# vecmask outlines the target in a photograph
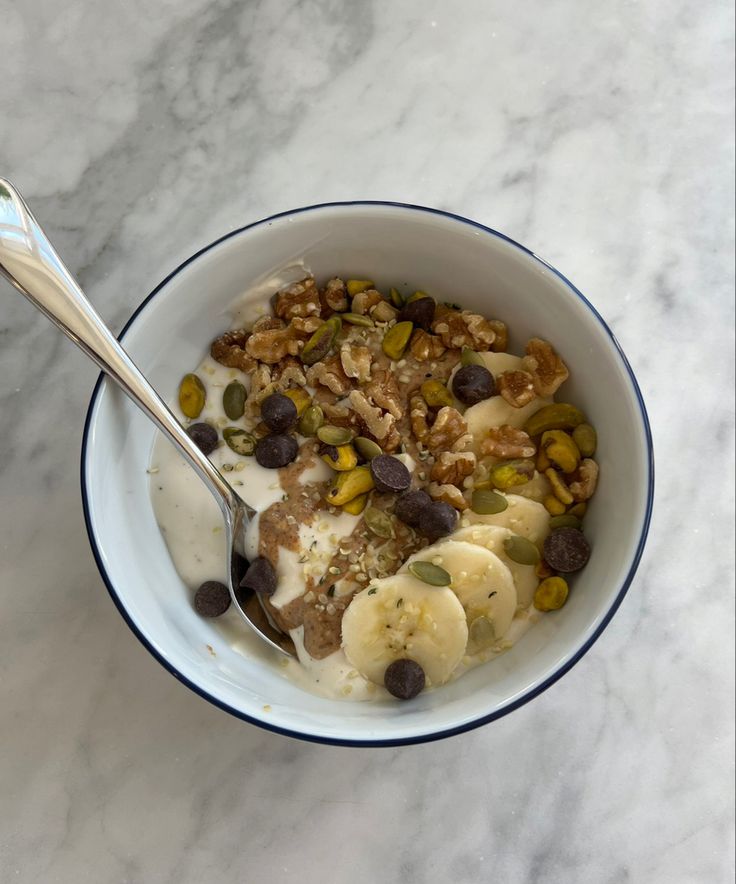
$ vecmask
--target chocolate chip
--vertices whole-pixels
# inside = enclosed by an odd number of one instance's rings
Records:
[[[426,331],[429,331],[435,314],[435,303],[433,299],[429,297],[423,297],[410,302],[405,305],[400,312],[397,318],[397,322],[408,321],[412,322],[416,326]]]
[[[194,605],[195,609],[200,616],[211,618],[221,616],[229,608],[231,600],[228,588],[222,583],[215,581],[206,581],[200,585],[195,594],[194,601]]]
[[[411,476],[406,466],[400,460],[390,455],[382,454],[373,458],[370,462],[370,469],[377,491],[385,493],[396,493],[404,491],[408,488],[411,482]]]
[[[267,595],[271,595],[275,592],[277,584],[277,575],[270,561],[263,556],[259,556],[252,561],[247,571],[245,576],[240,583],[240,587],[250,589],[255,592]]]
[[[495,381],[492,374],[485,366],[470,364],[460,368],[453,377],[452,388],[454,395],[464,404],[470,406],[493,396],[495,392]]]
[[[323,443],[320,443],[318,450],[318,454],[321,456],[327,456],[335,463],[337,463],[339,458],[339,453],[336,446]]]
[[[386,688],[394,697],[404,700],[411,699],[419,694],[425,688],[425,674],[421,666],[413,660],[406,658],[402,658],[392,662],[387,668],[384,675],[384,683]]]
[[[564,527],[552,531],[544,541],[544,558],[551,568],[562,573],[569,573],[580,570],[587,564],[591,553],[590,545],[580,530],[570,527]]]
[[[281,468],[292,462],[298,454],[298,443],[293,437],[286,435],[273,433],[257,441],[255,448],[255,458],[261,466],[271,469]]]
[[[453,507],[443,501],[434,501],[423,510],[420,516],[418,530],[432,542],[451,533],[456,525],[458,513]]]
[[[298,415],[296,406],[292,399],[280,393],[274,393],[267,397],[261,404],[261,417],[265,424],[273,431],[277,433],[282,433],[290,429],[296,424]]]
[[[203,422],[199,422],[189,426],[186,431],[190,437],[204,454],[208,455],[217,447],[218,437],[217,431],[209,424]]]
[[[397,518],[406,524],[413,528],[417,528],[419,523],[422,512],[433,502],[427,493],[421,490],[407,491],[397,501],[394,512]]]

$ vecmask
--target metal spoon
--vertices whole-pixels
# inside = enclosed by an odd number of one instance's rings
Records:
[[[245,532],[256,511],[242,500],[192,440],[104,323],[56,252],[19,193],[10,182],[0,177],[0,273],[55,324],[101,368],[164,433],[191,465],[216,499],[223,513],[230,559],[228,582],[232,602],[244,620],[265,642],[285,654],[294,655],[293,643],[269,622],[253,594],[241,604],[235,592],[234,577],[238,572],[236,557],[242,553]]]

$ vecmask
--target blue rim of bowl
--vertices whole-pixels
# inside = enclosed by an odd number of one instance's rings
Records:
[[[275,214],[232,231],[208,244],[184,261],[159,283],[134,312],[118,336],[121,341],[142,310],[173,278],[191,263],[221,243],[250,229],[268,224],[281,218],[328,208],[373,206],[398,208],[439,216],[468,225],[509,243],[541,264],[556,276],[585,304],[607,333],[626,369],[637,400],[646,439],[648,476],[646,510],[637,549],[627,575],[616,597],[595,631],[575,654],[542,682],[505,707],[453,728],[406,738],[354,740],[313,735],[280,727],[251,716],[218,699],[184,676],[154,648],[129,615],[105,569],[92,525],[85,468],[92,417],[105,375],[101,373],[93,391],[84,426],[81,454],[81,486],[84,517],[90,543],[99,572],[117,608],[129,627],[143,645],[166,670],[193,691],[214,705],[236,717],[269,731],[306,741],[327,745],[366,747],[387,747],[420,744],[450,737],[472,730],[505,716],[543,693],[577,664],[603,633],[621,604],[633,580],[643,553],[650,525],[654,495],[654,456],[652,435],[647,412],[636,377],[617,339],[598,311],[567,277],[532,251],[504,234],[475,221],[444,210],[393,201],[356,200],[321,203]]]

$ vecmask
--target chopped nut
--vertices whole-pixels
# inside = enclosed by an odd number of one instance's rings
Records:
[[[490,349],[494,352],[506,352],[508,345],[508,330],[506,324],[499,320],[492,319],[488,321],[496,336]]]
[[[418,442],[423,442],[427,439],[430,430],[427,419],[429,412],[428,405],[421,395],[415,394],[410,399],[410,420],[413,434]]]
[[[210,351],[212,358],[218,362],[228,367],[236,368],[248,373],[252,372],[256,366],[256,360],[246,353],[245,348],[249,333],[242,329],[225,332],[212,343]]]
[[[371,381],[365,388],[366,393],[371,400],[382,409],[389,412],[396,420],[400,420],[404,414],[400,404],[400,395],[395,376],[390,371],[382,370],[375,373]]]
[[[434,500],[439,500],[443,501],[461,512],[468,508],[468,503],[459,488],[451,484],[439,484],[433,481],[427,488],[429,496]]]
[[[309,316],[304,318],[296,317],[292,319],[290,325],[295,333],[306,338],[312,335],[321,325],[323,320],[318,316]]]
[[[370,379],[371,373],[371,364],[372,360],[371,351],[367,346],[355,344],[347,341],[342,344],[340,351],[340,358],[343,369],[347,377],[357,379],[361,384],[365,383]]]
[[[464,310],[459,312],[445,308],[438,308],[431,329],[439,336],[446,347],[459,349],[465,346],[473,350],[487,351],[495,341],[496,335],[489,321],[480,315]]]
[[[430,451],[436,456],[443,451],[462,451],[472,439],[471,435],[467,433],[467,425],[461,414],[454,407],[446,406],[439,411],[426,439],[426,444]]]
[[[569,485],[570,492],[576,502],[586,501],[591,498],[595,491],[597,484],[599,472],[599,468],[596,462],[589,458],[583,459]]]
[[[286,327],[286,323],[280,319],[270,315],[265,315],[255,321],[251,330],[251,333],[253,333],[275,329],[282,329]]]
[[[272,380],[272,372],[270,367],[266,364],[260,363],[251,376],[251,386],[250,393],[246,402],[246,408],[252,412],[257,410],[260,406],[260,404],[267,396],[276,391],[275,383]]]
[[[246,341],[245,348],[248,354],[261,362],[275,364],[288,355],[294,356],[298,354],[304,342],[300,340],[295,329],[291,326],[284,327],[282,322],[279,327],[262,328],[263,326],[258,327],[261,320],[254,327],[254,331]]]
[[[320,294],[323,315],[330,311],[339,312],[347,311],[348,303],[346,288],[344,281],[339,278],[333,278],[327,282],[325,287]]]
[[[306,372],[307,383],[311,386],[323,385],[337,395],[344,396],[351,388],[351,381],[345,373],[339,356],[334,355],[309,367]]]
[[[444,353],[446,348],[442,341],[438,336],[430,334],[422,329],[415,329],[409,344],[409,350],[416,360],[422,362],[440,358]]]
[[[368,314],[371,308],[380,303],[383,299],[382,295],[374,289],[369,289],[356,294],[353,298],[351,306],[351,312],[362,315]]]
[[[530,403],[536,396],[533,376],[529,372],[521,370],[501,372],[496,378],[496,388],[505,401],[516,408],[520,408]]]
[[[352,390],[348,399],[353,408],[363,420],[368,430],[373,437],[380,442],[388,437],[395,423],[394,417],[389,413],[382,412],[380,408],[372,406],[362,391]]]
[[[286,320],[290,320],[296,317],[319,316],[321,308],[318,291],[314,278],[308,277],[298,282],[294,283],[286,287],[277,293],[274,306],[274,313],[279,317]]]
[[[522,361],[522,367],[532,375],[535,390],[539,396],[552,396],[569,376],[569,371],[550,343],[538,338],[531,338],[527,344],[526,349],[527,354]]]
[[[465,478],[469,476],[474,472],[476,464],[476,455],[471,452],[458,452],[442,451],[433,465],[430,474],[430,479],[442,485],[451,485],[460,486]]]
[[[387,300],[382,300],[371,308],[369,310],[369,314],[375,321],[382,322],[387,322],[397,318],[398,312]]]
[[[288,357],[273,367],[272,379],[278,383],[278,390],[287,390],[291,385],[302,387],[306,385],[306,378],[303,365],[299,360],[294,357]]]
[[[526,432],[520,429],[507,425],[489,429],[487,437],[481,441],[480,450],[481,455],[489,455],[500,458],[529,458],[534,456],[536,452],[536,447]]]

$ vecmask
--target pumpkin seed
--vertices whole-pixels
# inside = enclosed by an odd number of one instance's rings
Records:
[[[223,395],[223,409],[227,417],[231,420],[237,420],[243,416],[247,397],[247,393],[243,384],[238,381],[233,381],[226,386]]]
[[[307,408],[300,419],[297,427],[299,432],[303,435],[309,437],[315,436],[318,430],[324,424],[324,415],[322,410],[318,405],[314,405]]]
[[[369,317],[364,315],[353,313],[341,313],[342,320],[352,325],[368,327],[374,327],[374,321]]]
[[[566,513],[552,516],[549,521],[549,526],[551,530],[564,527],[570,527],[579,529],[581,526],[581,520],[573,514],[569,513]]]
[[[496,635],[493,623],[486,616],[479,616],[472,621],[469,627],[469,636],[468,645],[471,653],[476,653],[482,650],[486,650],[494,644],[496,640]]]
[[[412,334],[414,327],[412,322],[404,321],[396,324],[389,329],[384,336],[382,344],[383,352],[390,358],[394,360],[399,360],[402,356]]]
[[[388,513],[375,507],[367,507],[363,513],[363,517],[367,526],[373,534],[379,537],[389,539],[395,536],[393,521]]]
[[[206,399],[206,391],[204,385],[200,379],[196,374],[190,373],[185,375],[180,383],[179,390],[179,403],[181,410],[185,416],[191,419],[196,419],[200,414],[204,406]]]
[[[352,440],[353,434],[349,429],[330,425],[325,425],[318,428],[316,432],[317,438],[325,444],[338,447],[349,444]]]
[[[506,497],[493,490],[475,489],[472,494],[471,505],[472,511],[478,514],[497,514],[506,510],[508,506],[508,502]]]
[[[451,582],[451,576],[446,570],[428,561],[415,561],[409,565],[408,570],[416,577],[423,582],[433,586],[449,586]]]
[[[460,362],[461,366],[476,365],[485,366],[485,363],[479,353],[468,347],[463,347],[462,349]]]
[[[519,564],[526,565],[534,565],[540,560],[540,554],[535,544],[526,538],[518,535],[513,535],[504,541],[504,549],[508,557],[513,561]]]
[[[241,428],[233,427],[225,427],[222,434],[225,441],[229,448],[236,453],[243,456],[249,456],[253,455],[256,444],[256,439],[252,434]]]
[[[381,447],[374,441],[368,438],[359,436],[352,441],[355,448],[364,460],[369,461],[373,458],[383,453]]]

